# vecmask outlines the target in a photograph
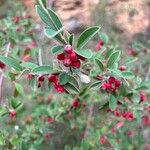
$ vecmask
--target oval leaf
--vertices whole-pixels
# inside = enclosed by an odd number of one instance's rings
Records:
[[[37,74],[47,74],[52,73],[53,69],[52,71],[52,66],[41,66],[34,68],[32,71],[32,73]]]
[[[117,106],[117,101],[115,97],[114,97],[111,93],[109,103],[109,107],[111,110],[115,110]]]
[[[38,65],[31,62],[25,62],[21,64],[21,66],[27,68],[32,69],[36,67],[38,67]]]
[[[85,58],[91,59],[89,58],[91,58],[93,54],[91,50],[77,50],[76,53],[81,56]]]
[[[53,46],[51,50],[53,54],[57,54],[63,52],[64,48],[64,46],[54,46],[54,48]]]
[[[1,61],[5,64],[14,69],[18,71],[21,71],[22,69],[22,68],[18,62],[13,58],[10,57],[0,56],[0,61]]]
[[[91,27],[82,32],[79,38],[77,45],[77,49],[81,49],[82,47],[86,45],[86,42],[87,44],[90,39],[91,41],[91,39],[100,29],[100,27],[96,26],[95,27]]]
[[[95,59],[96,62],[98,66],[102,73],[104,71],[104,67],[102,63],[99,59]]]
[[[110,70],[114,65],[119,59],[120,57],[120,52],[118,51],[114,52],[109,58],[108,63],[107,61],[107,66]]]

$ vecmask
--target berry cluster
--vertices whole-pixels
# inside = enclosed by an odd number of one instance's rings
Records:
[[[128,120],[129,121],[135,120],[133,119],[135,118],[133,114],[133,113],[129,111],[125,112],[121,112],[121,111],[117,109],[113,111],[111,110],[108,111],[114,114],[114,115],[118,117],[122,117]]]
[[[104,90],[110,92],[115,92],[121,85],[121,81],[117,79],[114,77],[109,77],[109,79],[107,81],[103,82],[102,86],[100,87]]]
[[[57,56],[58,61],[62,63],[65,67],[69,67],[80,68],[81,64],[80,60],[81,62],[81,60],[85,60],[83,57],[78,55],[73,49],[71,45],[66,45],[64,49],[64,52],[58,55]]]
[[[57,91],[55,92],[62,93],[67,91],[65,89],[63,84],[62,86],[59,82],[58,74],[53,74],[48,76],[48,81],[52,83],[53,83],[54,87],[54,89]]]

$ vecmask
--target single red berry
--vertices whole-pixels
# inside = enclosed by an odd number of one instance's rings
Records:
[[[71,61],[75,61],[77,59],[77,55],[73,50],[69,55],[69,57]]]
[[[71,62],[71,66],[76,68],[80,68],[81,64],[80,60],[76,60],[76,61]]]
[[[104,42],[102,40],[98,40],[100,41],[96,44],[96,49],[97,51],[101,50],[102,46],[103,48]]]
[[[127,52],[128,52],[128,55],[132,56],[136,56],[137,54],[136,50],[132,48],[129,48]]]
[[[57,83],[54,87],[56,91],[56,92],[61,93],[65,92],[65,89],[63,85],[58,84]]]
[[[51,136],[50,133],[46,133],[44,136],[44,137],[46,140],[50,139]]]
[[[72,106],[76,108],[80,106],[80,101],[76,99],[75,99],[72,104]]]
[[[73,50],[71,45],[66,45],[64,49],[66,53],[67,52],[69,55]]]
[[[2,62],[0,60],[0,68],[3,69],[7,66]]]
[[[115,80],[115,87],[117,88],[121,86],[121,81],[119,80]]]
[[[52,123],[55,122],[55,119],[50,117],[48,117],[47,121],[48,123]]]
[[[140,101],[143,102],[147,101],[148,99],[147,95],[145,91],[140,91]]]
[[[62,54],[57,55],[57,59],[60,60],[64,60],[65,58],[65,57],[64,53],[60,53]]]
[[[109,77],[108,82],[111,84],[115,83],[116,79],[113,77]]]
[[[69,67],[71,63],[71,62],[70,58],[65,58],[63,64],[64,62],[64,66]]]
[[[105,136],[101,136],[100,139],[100,143],[101,145],[105,145],[107,142],[107,140]]]
[[[112,87],[110,83],[103,83],[102,85],[102,89],[105,90],[110,90]]]
[[[38,75],[38,80],[39,82],[43,82],[45,79],[44,75],[40,75],[39,77]]]
[[[15,23],[19,23],[20,19],[22,19],[18,16],[14,16],[12,19],[13,22]]]
[[[12,110],[14,111],[10,111],[9,113],[9,117],[12,119],[16,117],[16,111]]]
[[[58,83],[58,76],[56,75],[49,75],[48,77],[48,81],[56,84]]]
[[[34,76],[34,75],[30,73],[28,74],[27,75],[27,79],[32,80],[32,79]]]
[[[121,71],[125,71],[126,70],[126,66],[123,65],[119,67],[120,72]]]

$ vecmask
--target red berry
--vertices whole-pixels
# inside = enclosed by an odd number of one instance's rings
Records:
[[[40,75],[38,78],[39,83],[40,82],[43,82],[45,79],[44,75]]]
[[[128,51],[128,55],[132,56],[136,56],[137,54],[136,50],[132,48],[129,48]]]
[[[9,116],[12,120],[15,116],[16,118],[16,111],[12,110],[14,111],[10,111],[9,114]]]
[[[119,80],[115,80],[115,87],[117,87],[117,88],[121,86],[121,81]]]
[[[34,75],[30,73],[28,74],[27,75],[27,79],[32,80],[32,79],[34,76]]]
[[[58,80],[58,76],[56,75],[49,75],[48,77],[48,81],[53,83],[57,84]]]
[[[7,66],[2,62],[0,60],[0,68],[3,69]]]
[[[75,60],[77,59],[77,55],[73,50],[69,56],[70,60],[74,61]]]
[[[64,66],[69,67],[71,63],[71,62],[70,58],[65,58],[63,64],[64,62]]]
[[[62,54],[57,55],[57,59],[60,60],[64,60],[65,58],[65,57],[64,53],[60,53]]]
[[[69,55],[73,50],[71,45],[66,45],[64,49],[66,53],[67,52]]]
[[[107,142],[107,140],[105,136],[101,136],[100,139],[100,143],[101,145],[105,145]]]
[[[74,100],[72,104],[73,108],[74,106],[75,108],[80,106],[80,101],[78,100]]]
[[[20,19],[22,19],[18,16],[14,16],[12,19],[13,22],[15,23],[19,23]]]
[[[50,133],[46,133],[44,136],[44,137],[46,140],[50,139],[51,136]]]
[[[64,86],[59,84],[57,84],[54,86],[55,90],[59,93],[61,93],[65,92]]]
[[[102,89],[105,90],[110,90],[112,87],[110,83],[103,83],[102,85]]]
[[[56,120],[54,118],[48,117],[47,121],[48,123],[52,123]]]
[[[82,63],[78,60],[71,62],[71,66],[76,68],[80,68],[81,64]]]
[[[145,91],[140,91],[140,101],[143,102],[148,100],[148,99],[147,95]]]
[[[109,77],[108,82],[111,84],[115,83],[116,79],[113,77]]]
[[[105,43],[101,40],[98,40],[100,41],[96,44],[96,48],[97,52],[99,50],[101,50],[101,49],[104,44]]]
[[[120,72],[121,71],[125,71],[126,70],[126,66],[123,65],[119,67]]]

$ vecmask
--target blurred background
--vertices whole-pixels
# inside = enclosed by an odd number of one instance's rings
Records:
[[[81,27],[85,28],[84,27],[92,25],[100,25],[105,32],[110,36],[112,40],[117,41],[127,47],[133,40],[138,40],[141,42],[145,43],[149,42],[150,38],[150,0],[91,0],[49,0],[49,7],[53,7],[53,8],[57,13],[60,17],[63,22],[65,27],[69,30],[75,32],[73,31],[78,31],[82,30]],[[33,17],[36,23],[40,23],[40,20],[35,11],[36,0],[12,0],[14,1],[8,0],[0,0],[0,19],[5,17],[14,10],[17,11],[17,2],[24,6],[26,11]]]
[[[101,26],[101,32],[107,35],[109,39],[108,44],[112,45],[122,51],[123,55],[120,64],[129,57],[135,57],[139,60],[129,66],[134,73],[139,75],[144,80],[148,71],[150,68],[150,59],[149,61],[150,51],[150,0],[48,0],[48,4],[58,15],[62,21],[66,29],[71,32],[75,33],[77,37],[85,28],[94,25]],[[36,146],[36,150],[41,150],[41,146],[43,135],[40,134],[42,129],[44,134],[51,130],[53,136],[52,143],[45,142],[43,146],[47,150],[49,145],[54,149],[62,150],[66,144],[75,146],[80,144],[83,136],[83,132],[86,127],[86,123],[89,112],[88,108],[90,103],[86,104],[88,105],[82,113],[84,113],[78,119],[78,114],[71,120],[69,114],[61,120],[50,127],[44,124],[47,116],[55,116],[61,111],[66,109],[68,105],[70,105],[71,98],[66,96],[54,95],[54,91],[51,91],[43,86],[40,90],[32,91],[29,87],[26,79],[21,80],[26,95],[16,96],[16,90],[12,81],[5,80],[3,90],[3,100],[8,99],[12,95],[20,101],[25,102],[24,111],[18,114],[24,119],[10,121],[6,118],[0,121],[4,123],[0,128],[4,129],[6,125],[5,120],[7,123],[7,130],[6,134],[8,138],[13,139],[12,135],[15,135],[14,126],[19,126],[22,130],[20,134],[22,138],[27,137],[26,141],[26,145],[32,145],[34,140],[34,146]],[[22,59],[23,62],[29,61],[38,63],[37,57],[39,48],[43,49],[43,65],[51,62],[53,57],[50,53],[51,46],[56,44],[44,36],[43,31],[43,24],[40,19],[35,10],[36,0],[0,0],[0,31],[4,32],[4,34],[8,34],[9,40],[12,43],[11,48],[13,49],[12,56],[18,60]],[[103,111],[99,111],[99,100],[101,99],[105,100],[107,98],[97,94],[94,100],[93,109],[90,125],[93,127],[91,133],[112,121],[110,115]],[[94,51],[99,38],[95,37],[89,45]],[[21,19],[18,21],[17,15]],[[95,134],[94,136],[90,138],[95,139]],[[53,103],[52,99],[56,100]],[[130,145],[132,148],[133,143]],[[3,33],[1,37],[4,37]],[[10,76],[8,77],[10,78],[14,79]],[[135,129],[133,123],[133,129]],[[148,148],[150,149],[150,144]],[[149,135],[147,139],[149,139]],[[138,143],[136,149],[138,147]],[[136,139],[135,144],[136,146]]]

